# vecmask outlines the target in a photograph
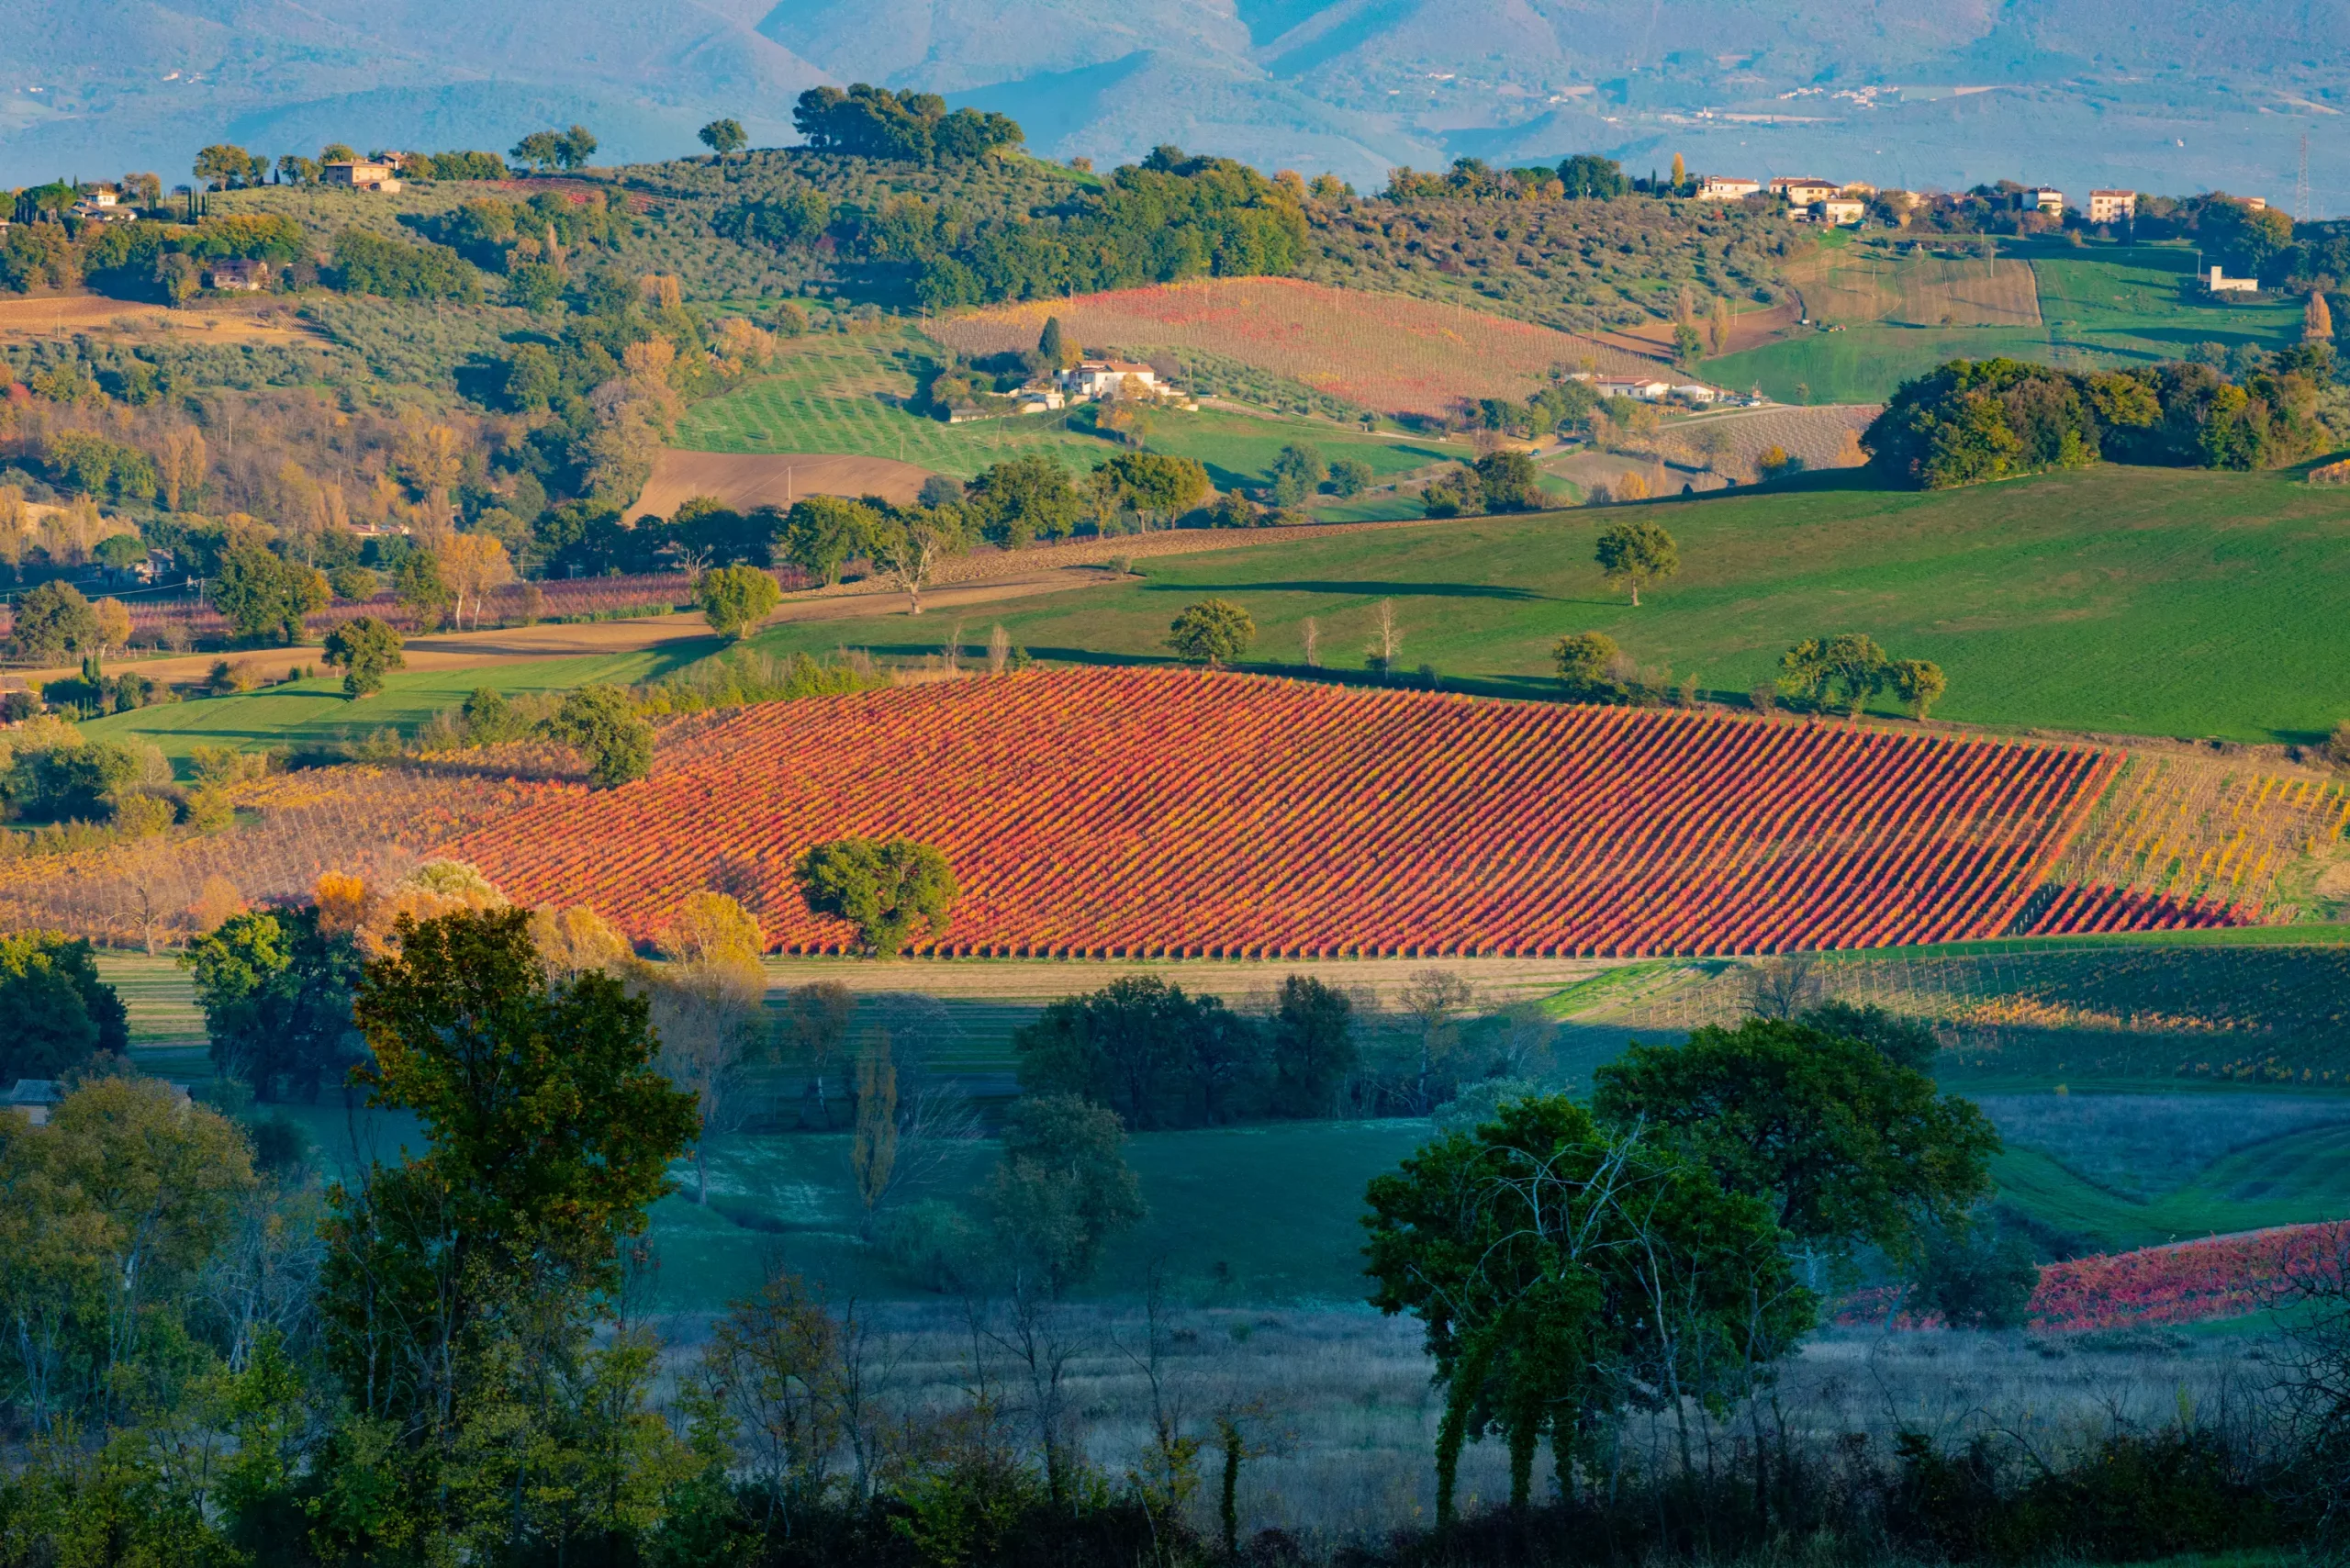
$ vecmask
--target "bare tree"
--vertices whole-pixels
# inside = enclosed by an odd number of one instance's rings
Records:
[[[1415,1088],[1416,1108],[1424,1115],[1431,1107],[1432,1081],[1438,1069],[1459,1043],[1455,1019],[1470,1006],[1474,993],[1468,982],[1453,972],[1438,969],[1417,970],[1404,988],[1400,1000],[1416,1025],[1418,1053]]]
[[[1391,674],[1401,649],[1403,638],[1396,623],[1393,599],[1382,599],[1374,609],[1374,632],[1367,652],[1375,662],[1376,669],[1382,678]]]
[[[741,1092],[744,1071],[763,1052],[767,1040],[759,1006],[765,991],[764,975],[755,966],[726,961],[680,961],[655,981],[652,998],[653,1020],[661,1040],[660,1069],[677,1087],[696,1096],[698,1125],[693,1145],[697,1204],[708,1204],[707,1146],[711,1137],[739,1126],[744,1107]]]
[[[989,668],[990,675],[1002,675],[1008,665],[1010,651],[1010,640],[1004,628],[1000,623],[992,626],[988,645]]]
[[[1311,616],[1304,620],[1302,629],[1303,656],[1304,665],[1310,668],[1319,667],[1318,653],[1319,631],[1316,620]]]
[[[1817,957],[1812,952],[1797,950],[1755,964],[1748,972],[1749,1005],[1753,1015],[1773,1019],[1792,1019],[1818,1002],[1823,992],[1822,980],[1816,972]]]
[[[805,1073],[826,1131],[834,1126],[826,1081],[839,1068],[849,1028],[856,1009],[856,999],[847,987],[837,982],[818,982],[796,988],[788,993],[784,1016],[778,1030],[785,1058]]]

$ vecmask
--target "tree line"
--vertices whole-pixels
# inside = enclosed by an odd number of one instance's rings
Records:
[[[2320,398],[2335,363],[2330,343],[2306,342],[2270,356],[2266,365],[2233,382],[2211,366],[2183,362],[2107,372],[2076,372],[2013,360],[1954,361],[1902,386],[1861,439],[1875,471],[1888,482],[1925,489],[1945,488],[2039,472],[2086,467],[2099,461],[2239,470],[2286,465],[2321,450],[2335,439],[2319,417]]]

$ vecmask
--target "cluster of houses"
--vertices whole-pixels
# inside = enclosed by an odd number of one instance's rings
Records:
[[[1197,403],[1183,398],[1176,388],[1161,380],[1156,371],[1147,364],[1116,360],[1088,360],[1008,395],[1013,415],[1055,411],[1080,403],[1097,400],[1171,400],[1186,409],[1196,409]],[[949,423],[959,423],[1000,416],[1003,409],[964,404],[949,409]]]
[[[1707,176],[1699,185],[1697,199],[1728,202],[1765,195],[1785,201],[1798,220],[1849,227],[1863,222],[1872,201],[1883,200],[1903,210],[1919,205],[1925,198],[1908,190],[1883,190],[1862,182],[1841,183],[1809,176],[1781,176],[1763,181],[1734,176]],[[2090,192],[2087,220],[2094,225],[2133,220],[2138,198],[2135,191],[2101,189]],[[2013,198],[2018,210],[2037,211],[2060,219],[2068,207],[2063,191],[2050,187],[2031,187],[2018,192]]]

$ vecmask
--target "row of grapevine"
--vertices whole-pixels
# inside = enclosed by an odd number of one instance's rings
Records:
[[[848,928],[807,913],[791,884],[792,862],[809,844],[839,836],[907,834],[942,848],[964,887],[951,926],[926,951],[1072,957],[1524,956],[1741,953],[1937,942],[1997,935],[2013,919],[2119,760],[2108,752],[1815,722],[1359,690],[1233,674],[1091,669],[943,683],[755,709],[671,750],[646,781],[601,797],[549,799],[450,846],[523,902],[591,905],[632,935],[650,935],[685,897],[718,878],[752,889],[774,944],[786,951],[840,951]]]

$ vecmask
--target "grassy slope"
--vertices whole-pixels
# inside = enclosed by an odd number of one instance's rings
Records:
[[[2030,252],[2045,326],[1939,329],[1866,324],[1834,332],[1800,331],[1796,337],[1707,362],[1705,375],[1735,388],[1756,386],[1781,401],[1881,402],[1902,382],[1953,358],[2017,357],[2083,368],[2177,359],[2198,342],[2281,348],[2299,339],[2300,308],[2288,301],[2206,305],[2181,291],[2195,261],[2192,252],[2173,247],[2093,245],[2079,251],[2042,246]]]
[[[1642,662],[1696,671],[1707,689],[1742,692],[1770,678],[1779,652],[1802,635],[1867,632],[1897,655],[1938,660],[1952,680],[1942,715],[1970,722],[2257,740],[2318,738],[2350,710],[2350,627],[2338,610],[2350,566],[2350,497],[2298,485],[2287,476],[2107,467],[1931,496],[1869,489],[1863,476],[1822,476],[1807,488],[1673,501],[1643,509],[1678,539],[1684,571],[1634,610],[1600,581],[1590,557],[1599,517],[1584,512],[1477,520],[1148,562],[1146,581],[1072,593],[1001,617],[1012,638],[1042,657],[1158,659],[1167,626],[1183,604],[1213,594],[1239,600],[1259,624],[1255,658],[1272,666],[1301,659],[1303,620],[1317,619],[1324,663],[1359,670],[1374,604],[1395,600],[1407,669],[1432,661],[1449,685],[1493,695],[1550,695],[1549,646],[1562,633],[1602,629]],[[777,629],[759,640],[771,650],[863,645],[886,653],[935,650],[949,624],[899,616]],[[984,643],[987,621],[967,626],[967,641]]]
[[[898,459],[965,478],[1002,459],[1042,451],[1074,465],[1088,468],[1119,449],[1098,436],[1069,427],[1061,415],[1040,415],[951,426],[901,406],[917,391],[923,364],[940,355],[936,345],[904,330],[867,337],[818,337],[791,345],[776,373],[690,409],[679,425],[676,444],[688,450],[736,453],[833,453]],[[1427,442],[1379,440],[1322,421],[1262,418],[1205,410],[1161,414],[1147,442],[1151,449],[1201,459],[1219,487],[1264,484],[1280,448],[1292,442],[1311,442],[1329,456],[1359,455],[1383,477],[1468,453]]]
[[[354,738],[387,725],[410,733],[442,710],[458,705],[477,687],[487,686],[506,692],[563,690],[599,681],[627,683],[655,678],[711,650],[697,643],[687,647],[390,675],[382,692],[357,703],[341,695],[339,676],[326,675],[242,694],[200,699],[110,716],[79,726],[90,737],[110,741],[152,743],[176,762],[198,745],[231,745],[248,750]],[[285,665],[317,662],[315,648],[281,649]]]

